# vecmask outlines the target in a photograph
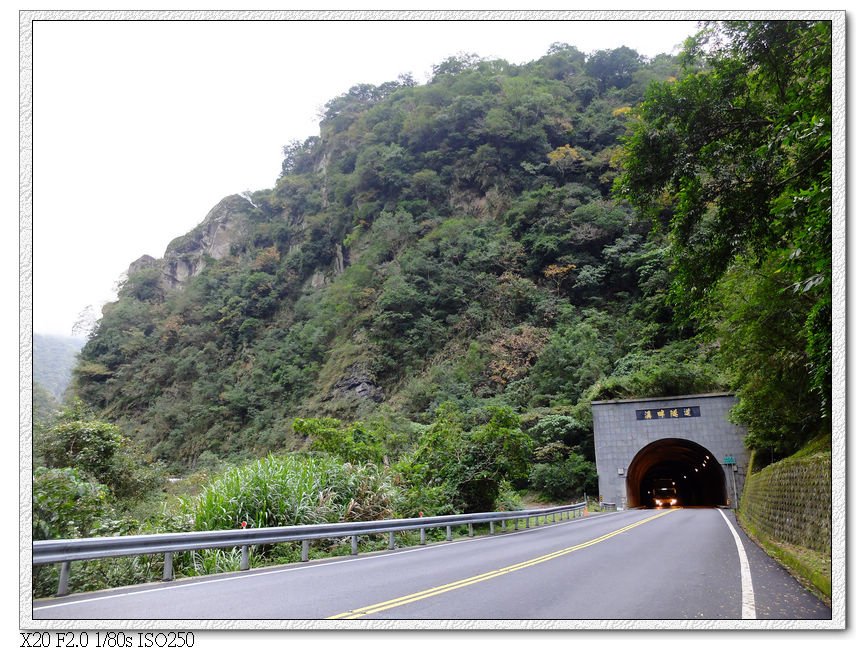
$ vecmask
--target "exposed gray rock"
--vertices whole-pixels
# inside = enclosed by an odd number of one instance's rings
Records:
[[[342,378],[333,385],[330,395],[331,399],[368,400],[378,403],[384,401],[384,390],[375,383],[375,377],[366,368],[359,364],[353,364]]]
[[[320,289],[325,286],[326,282],[326,277],[324,273],[320,271],[316,271],[311,277],[310,284],[313,289]]]
[[[143,256],[131,263],[127,271],[127,277],[144,270],[158,267],[161,263],[156,259],[151,256],[145,254]]]
[[[202,223],[189,233],[172,241],[168,246],[162,262],[163,271],[162,284],[165,289],[175,289],[182,286],[191,278],[197,275],[204,267],[208,258],[219,260],[230,254],[232,244],[239,240],[245,232],[249,222],[250,211],[255,209],[251,202],[239,195],[235,194],[222,199],[207,215]]]

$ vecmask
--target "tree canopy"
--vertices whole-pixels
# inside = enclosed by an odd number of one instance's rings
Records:
[[[719,337],[726,362],[741,400],[738,413],[756,446],[790,450],[814,433],[813,419],[828,429],[828,408],[831,390],[831,24],[801,20],[710,23],[686,45],[684,75],[677,80],[651,85],[636,113],[632,134],[627,139],[617,189],[644,214],[652,216],[671,241],[672,299],[680,315],[697,320],[709,335]],[[767,423],[759,413],[796,409],[797,431]],[[785,336],[778,336],[777,321],[769,315],[785,318]],[[741,315],[754,304],[761,314]],[[762,368],[759,380],[747,369]],[[751,342],[743,347],[742,336]]]

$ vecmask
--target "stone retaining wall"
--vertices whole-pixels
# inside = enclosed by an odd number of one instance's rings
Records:
[[[740,504],[739,514],[760,533],[778,541],[822,552],[830,553],[831,537],[831,497],[832,487],[830,454],[824,452],[801,458],[787,458],[748,476]]]

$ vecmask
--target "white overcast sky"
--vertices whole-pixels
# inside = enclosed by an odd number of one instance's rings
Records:
[[[296,22],[60,21],[35,23],[33,34],[33,324],[36,333],[69,335],[80,310],[113,299],[113,286],[131,262],[146,253],[159,259],[170,240],[191,230],[221,198],[233,193],[272,187],[280,171],[283,144],[318,133],[318,111],[327,101],[359,83],[381,84],[409,71],[420,84],[426,81],[433,65],[463,51],[522,63],[542,57],[553,42],[566,42],[587,53],[626,45],[649,57],[674,50],[697,27],[694,21],[653,22],[639,21],[394,22],[316,21]]]

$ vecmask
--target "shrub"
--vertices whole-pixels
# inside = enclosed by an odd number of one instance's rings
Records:
[[[530,486],[543,496],[552,499],[566,499],[579,497],[584,493],[595,493],[597,485],[597,474],[594,464],[587,460],[581,455],[577,453],[570,453],[566,458],[534,465],[530,475]]]
[[[35,470],[33,482],[33,538],[37,540],[71,538],[88,536],[110,509],[108,502],[108,490],[104,485],[86,480],[75,468],[51,468],[39,467]]]

